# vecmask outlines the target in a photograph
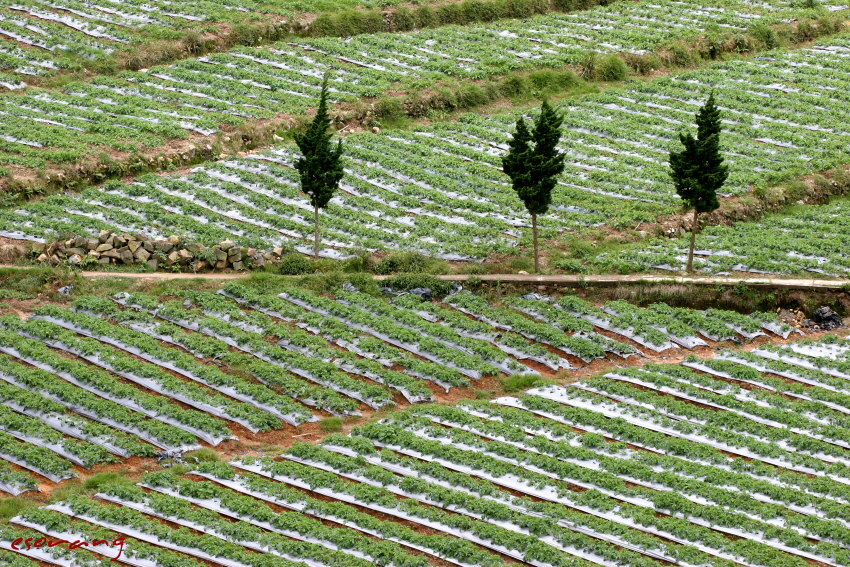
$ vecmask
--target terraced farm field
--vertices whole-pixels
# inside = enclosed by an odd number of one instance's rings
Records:
[[[330,68],[335,101],[351,102],[392,90],[417,90],[448,78],[482,79],[516,70],[577,65],[589,51],[640,54],[670,43],[671,39],[693,39],[708,30],[719,38],[726,32],[743,32],[757,23],[766,25],[810,14],[784,3],[757,5],[724,1],[698,8],[684,8],[677,2],[669,1],[638,8],[623,2],[574,14],[556,14],[481,26],[439,28],[407,34],[373,34],[349,38],[314,38],[183,60],[172,65],[152,68],[143,73],[124,72],[116,76],[97,76],[84,83],[71,83],[58,90],[29,89],[19,95],[5,95],[0,100],[5,107],[0,122],[6,132],[0,150],[0,166],[39,167],[44,164],[71,163],[99,151],[129,152],[156,149],[170,139],[216,132],[219,126],[279,115],[299,115],[314,104],[323,72]],[[33,112],[44,113],[33,125]]]
[[[317,566],[426,565],[642,566],[669,565],[765,566],[847,565],[850,560],[846,492],[847,483],[850,344],[834,336],[772,344],[788,331],[761,315],[751,318],[709,311],[637,309],[616,301],[596,309],[569,295],[557,302],[516,298],[497,308],[467,294],[450,295],[444,304],[417,302],[415,296],[403,295],[392,304],[350,291],[333,300],[293,290],[278,297],[251,295],[248,289],[233,284],[221,294],[186,293],[184,302],[163,303],[137,294],[109,300],[82,297],[68,309],[43,308],[28,322],[1,321],[25,360],[34,360],[37,351],[66,350],[106,369],[119,360],[121,350],[163,366],[163,340],[208,357],[226,343],[239,349],[219,359],[229,366],[242,356],[250,374],[285,360],[291,373],[309,355],[318,364],[325,337],[378,369],[394,350],[397,360],[419,360],[416,373],[435,384],[448,377],[426,377],[427,360],[451,342],[457,359],[437,366],[463,380],[464,372],[511,372],[520,355],[499,370],[508,341],[514,354],[522,350],[508,335],[531,337],[558,350],[564,348],[533,334],[547,329],[587,326],[618,337],[639,354],[652,330],[691,349],[726,337],[741,340],[768,332],[775,337],[751,350],[718,350],[713,357],[688,355],[681,364],[608,365],[606,371],[568,386],[542,386],[520,395],[446,405],[417,404],[356,428],[349,435],[329,434],[320,444],[294,443],[278,457],[252,456],[144,475],[139,483],[104,484],[93,497],[75,495],[45,507],[29,508],[1,528],[3,540],[25,537],[113,542],[120,535],[122,561],[131,565]],[[117,544],[74,551],[43,547],[0,552],[9,565],[87,566],[118,553]],[[294,321],[312,334],[288,334],[277,346],[243,337],[269,320]],[[489,368],[466,368],[461,351],[499,329]],[[410,328],[443,346],[410,345],[401,330]],[[407,397],[412,392],[409,367],[405,386],[384,374],[384,383]],[[1,377],[12,384],[21,364],[6,357]],[[345,391],[334,370],[324,374],[328,392]],[[214,388],[211,365],[195,365],[208,371],[191,379]],[[50,368],[29,372],[45,381],[63,382]],[[282,410],[297,421],[309,420],[309,410]],[[374,317],[367,330],[356,314],[369,312]],[[181,358],[172,353],[168,368],[181,371]],[[249,406],[264,407],[256,385]],[[29,336],[42,336],[45,344],[30,348]],[[24,480],[2,477],[8,484],[26,488]],[[77,339],[63,327],[97,339]],[[578,363],[579,357],[569,353],[561,362]],[[378,406],[378,396],[363,399]],[[136,360],[133,373],[146,365]]]
[[[744,272],[787,275],[805,273],[812,273],[843,277],[850,273],[850,244],[844,231],[848,212],[848,201],[841,200],[826,205],[810,206],[787,215],[777,215],[755,223],[737,223],[733,226],[711,227],[697,237],[695,264],[701,272],[711,273]],[[602,255],[594,262],[607,268],[640,271],[655,269],[674,270],[682,269],[686,260],[688,242],[677,240],[657,240],[635,249],[618,254],[616,258]]]
[[[567,230],[604,223],[620,228],[655,222],[659,216],[675,213],[679,204],[668,174],[667,158],[679,131],[688,126],[697,107],[714,90],[724,113],[724,140],[732,174],[724,191],[741,196],[753,187],[836,166],[847,160],[846,98],[850,45],[845,35],[820,42],[816,47],[754,60],[719,63],[700,70],[566,102],[565,134],[559,147],[567,154],[567,167],[554,194],[552,214],[540,218],[544,238],[553,238]],[[413,250],[452,260],[482,260],[491,254],[514,253],[529,219],[500,168],[517,116],[508,114],[484,116],[469,113],[456,120],[405,131],[347,135],[347,173],[340,192],[325,213],[326,257],[346,257],[355,249]],[[61,233],[91,234],[103,229],[165,237],[176,233],[190,240],[212,245],[235,235],[243,245],[266,249],[278,246],[307,251],[306,242],[312,234],[312,207],[299,189],[295,148],[284,146],[241,158],[203,165],[189,175],[170,178],[147,176],[129,184],[114,183],[73,196],[56,196],[15,209],[0,211],[0,234],[44,242]],[[39,103],[41,108],[65,108],[52,96]],[[96,98],[77,98],[87,104],[102,105]],[[77,94],[91,96],[98,88],[91,86]],[[160,130],[165,125],[151,122],[148,127]],[[839,264],[831,273],[847,274]],[[79,144],[79,133],[67,132]]]
[[[282,440],[295,428],[327,416],[359,416],[387,406],[416,404],[445,398],[453,388],[467,393],[474,382],[523,373],[551,376],[559,372],[662,353],[681,348],[702,350],[721,342],[788,336],[796,331],[765,312],[750,317],[719,309],[700,312],[657,304],[644,310],[616,300],[598,308],[576,297],[528,299],[508,298],[499,308],[468,292],[450,295],[439,305],[406,293],[389,302],[364,293],[339,291],[334,300],[295,288],[276,296],[259,294],[251,288],[233,282],[217,293],[184,291],[179,298],[162,302],[154,296],[135,293],[106,298],[80,297],[67,308],[51,305],[39,306],[26,322],[11,314],[0,318],[0,393],[7,408],[0,417],[1,458],[37,474],[32,479],[11,470],[0,471],[4,490],[14,494],[33,488],[41,476],[55,483],[76,476],[80,470],[133,457],[150,457],[159,450],[190,450],[206,445],[226,448],[230,439]]]

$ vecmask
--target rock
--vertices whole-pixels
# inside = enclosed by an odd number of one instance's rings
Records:
[[[142,245],[145,250],[149,252],[153,252],[155,249],[153,242],[152,242],[148,240],[144,241]]]
[[[73,246],[77,248],[85,248],[87,245],[87,240],[85,237],[81,236],[76,236],[74,240]]]
[[[70,248],[66,250],[66,256],[70,256],[74,255],[83,256],[87,254],[87,249],[80,247],[81,248],[75,247],[74,248]]]
[[[379,134],[380,132],[380,128],[376,126],[372,128],[372,133],[375,134]]]
[[[99,234],[98,239],[100,243],[105,243],[111,235],[113,231],[107,230],[101,230]]]
[[[129,249],[131,253],[135,254],[137,250],[141,247],[142,247],[142,243],[140,241],[134,240],[129,240],[127,244],[128,248]]]
[[[177,251],[171,251],[173,252],[169,253],[167,257],[170,262],[175,263],[179,261],[180,257],[180,256]]]
[[[98,239],[88,239],[86,242],[86,248],[89,250],[96,250],[100,243]]]
[[[219,262],[225,262],[227,259],[227,252],[218,248],[214,248],[214,251],[216,256],[216,260]]]
[[[640,238],[646,238],[648,235],[649,234],[645,231],[637,231],[636,235],[637,234]]]
[[[151,258],[146,261],[147,265],[154,269],[155,271],[158,267],[158,262],[159,262],[157,258]]]
[[[247,256],[251,257],[253,258],[256,254],[256,249],[252,248],[248,248],[247,251]]]
[[[842,326],[842,320],[838,314],[830,308],[826,306],[821,306],[814,310],[812,317],[812,321],[816,327],[828,330],[833,330]]]
[[[96,251],[102,253],[113,249],[113,245],[106,243],[101,243],[96,249]]]
[[[204,260],[196,260],[192,265],[193,269],[196,271],[203,271],[209,268],[210,264],[206,261]]]
[[[240,271],[244,269],[244,263],[240,261],[236,261],[238,262],[233,262],[232,266],[233,270],[238,271]]]
[[[279,257],[283,255],[283,249],[280,247],[275,247],[272,251],[273,254]]]
[[[185,249],[180,249],[177,253],[179,260],[181,264],[185,264],[189,262],[193,257],[189,251]]]
[[[192,253],[195,254],[199,253],[205,250],[207,248],[202,244],[198,243],[194,243],[186,246],[186,249]]]
[[[428,301],[433,301],[433,294],[431,289],[422,287],[423,288],[417,288],[411,289],[409,293],[419,296],[422,299]]]
[[[142,247],[139,247],[133,255],[137,259],[142,262],[146,262],[150,258],[151,254],[146,250]]]
[[[252,259],[252,263],[254,267],[261,267],[265,266],[266,262],[266,260],[261,254],[257,257]]]
[[[537,286],[538,291],[546,291],[547,287],[548,286],[542,285],[538,285],[540,286]]]
[[[101,257],[98,261],[99,264],[108,264],[111,262],[111,258],[107,257]]]
[[[528,272],[524,270],[520,270],[519,269],[518,274],[528,274]]]
[[[121,236],[115,235],[117,236],[113,236],[113,246],[117,248],[119,248],[123,247],[127,245],[127,239]]]
[[[130,264],[134,262],[134,256],[132,252],[127,248],[120,252],[120,258],[122,262],[126,264]]]
[[[52,254],[54,255],[50,256],[49,261],[50,264],[55,266],[61,264],[61,260],[56,254]]]
[[[235,245],[232,241],[228,239],[220,243],[219,246],[222,250],[230,250]]]
[[[156,242],[155,245],[156,249],[162,251],[162,252],[167,254],[167,253],[171,252],[174,246],[172,243],[168,242]]]
[[[99,258],[101,254],[94,250],[89,250],[88,252],[88,256],[96,258]]]
[[[47,261],[48,260],[48,256],[46,254],[42,253],[37,257],[37,261],[42,263]]]
[[[180,243],[180,239],[179,237],[175,235],[172,235],[168,237],[168,242],[174,244],[178,244]]]
[[[101,253],[101,257],[112,258],[118,258],[120,257],[120,253],[116,250],[115,249],[111,249],[109,250]]]
[[[219,159],[226,159],[228,156],[228,154],[222,152],[222,153],[219,154]]]
[[[223,269],[227,267],[227,262],[225,261],[217,261],[215,264],[215,268],[218,269]]]

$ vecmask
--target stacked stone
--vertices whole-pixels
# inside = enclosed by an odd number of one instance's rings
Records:
[[[99,264],[138,264],[145,263],[153,269],[178,266],[197,272],[202,271],[231,269],[237,271],[278,262],[284,250],[276,248],[271,252],[240,246],[228,239],[211,247],[198,243],[183,244],[178,236],[172,236],[165,240],[152,240],[144,235],[117,234],[112,231],[102,230],[96,238],[88,238],[84,236],[73,236],[67,240],[54,242],[43,249],[37,260],[43,263],[58,265],[66,261],[72,265],[79,265],[87,257],[95,258]]]

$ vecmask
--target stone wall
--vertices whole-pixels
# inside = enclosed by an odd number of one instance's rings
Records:
[[[153,269],[179,267],[193,272],[229,269],[237,271],[278,262],[284,251],[279,247],[270,252],[239,246],[229,239],[210,247],[197,243],[183,243],[178,236],[172,236],[165,240],[153,240],[142,234],[133,235],[115,233],[111,231],[101,231],[98,237],[74,236],[64,241],[57,241],[48,245],[36,245],[35,251],[39,253],[37,261],[51,265],[68,264],[94,267],[94,264],[138,264],[145,263]]]

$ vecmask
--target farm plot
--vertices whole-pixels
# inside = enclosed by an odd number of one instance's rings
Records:
[[[731,165],[729,192],[740,195],[750,186],[829,167],[846,160],[847,133],[840,110],[847,108],[841,81],[850,74],[850,39],[839,37],[798,53],[778,55],[773,60],[721,63],[706,69],[570,102],[561,149],[568,154],[567,169],[554,193],[552,213],[541,218],[543,238],[553,238],[572,227],[605,223],[622,226],[655,221],[659,214],[672,213],[677,205],[665,163],[677,131],[687,125],[710,89],[715,89],[725,114],[724,146]],[[411,250],[455,260],[471,260],[514,250],[528,223],[527,215],[499,167],[516,118],[510,115],[483,116],[468,114],[455,121],[409,131],[347,136],[347,173],[340,192],[323,215],[327,248],[322,255],[344,258],[353,248]],[[142,230],[161,236],[174,233],[211,245],[228,237],[253,247],[293,246],[305,252],[312,221],[310,204],[299,190],[294,148],[287,146],[243,158],[208,164],[181,178],[142,177],[130,185],[114,183],[73,196],[57,196],[0,213],[0,230],[6,237],[50,240],[59,231],[89,234],[101,229],[135,232]],[[86,134],[51,124],[47,127],[61,130],[71,149],[55,149],[30,119],[60,121],[43,113],[83,113],[88,122],[100,124],[114,100],[97,84],[68,88],[87,98],[41,92],[31,106],[19,104],[0,118],[16,116],[16,127],[6,130],[6,149],[25,139],[30,145],[13,159],[20,163],[42,163],[41,151],[56,152],[63,160],[87,149],[86,135],[118,147],[155,143],[182,128],[166,121],[193,120],[196,129],[214,128],[205,113],[194,107],[177,116],[168,115],[166,103],[145,100],[138,115],[131,119],[118,115],[103,119],[103,128],[137,134],[113,139],[110,134]],[[809,252],[812,246],[832,247],[829,241],[810,239],[808,248],[801,242],[788,261],[829,271],[816,264],[828,255]],[[630,264],[678,266],[676,243],[643,261],[637,252],[625,257]],[[219,117],[227,112],[225,102],[202,99],[215,107]],[[788,230],[775,237],[779,248],[794,235]],[[712,249],[705,239],[724,232],[717,229],[703,237],[702,249]],[[836,260],[843,242],[833,238]],[[764,263],[753,257],[751,270]],[[110,77],[106,82],[115,86],[122,81]],[[810,217],[829,209],[811,209]],[[827,66],[836,74],[819,73]],[[273,111],[252,107],[257,114]]]
[[[108,0],[64,1],[42,0],[19,0],[5,4],[0,11],[0,58],[2,68],[17,74],[22,79],[62,69],[79,70],[91,63],[105,59],[119,50],[144,49],[148,42],[165,39],[179,40],[189,28],[201,33],[220,32],[215,23],[237,23],[259,15],[279,21],[285,21],[297,13],[296,9],[284,8],[269,2],[245,0],[238,2],[177,2],[158,0],[147,2],[123,2],[119,4]],[[301,8],[309,8],[309,3],[304,3]]]
[[[785,216],[772,216],[758,222],[738,223],[732,226],[709,227],[697,236],[694,264],[700,271],[721,274],[734,271],[785,275],[805,273],[815,273],[834,276],[847,276],[850,271],[850,239],[847,235],[848,216],[850,205],[846,200],[837,200],[825,205],[811,205]],[[687,259],[688,242],[684,239],[656,240],[643,247],[625,251],[616,258],[601,256],[592,260],[593,264],[606,269],[626,269],[636,271],[647,271],[652,269],[683,270]]]
[[[584,14],[546,16],[533,19],[534,25],[523,26],[513,22],[490,27],[458,28],[449,31],[428,31],[410,34],[413,40],[391,34],[379,34],[374,39],[357,37],[349,47],[341,40],[304,40],[302,45],[308,50],[331,54],[373,69],[396,71],[400,75],[419,76],[448,73],[479,78],[523,66],[562,64],[570,59],[574,63],[582,46],[595,45],[606,51],[633,51],[651,48],[662,42],[685,33],[696,37],[696,29],[715,25],[727,30],[743,30],[764,14],[765,21],[776,21],[794,11],[788,2],[774,2],[770,5],[758,6],[737,2],[732,5],[723,2],[703,9],[680,7],[674,12],[661,6],[636,7],[616,6]],[[239,4],[210,2],[193,3],[153,2],[148,4],[124,3],[120,6],[108,1],[85,2],[40,0],[22,0],[5,7],[0,13],[0,37],[9,48],[20,45],[21,49],[4,57],[2,66],[24,76],[59,68],[79,68],[88,60],[104,59],[118,49],[132,46],[138,48],[146,39],[171,36],[179,38],[178,30],[190,27],[209,30],[209,24],[220,22],[237,22],[259,14],[279,20],[296,15],[297,9],[311,10],[310,2],[285,8],[270,2],[243,2]],[[481,60],[469,59],[469,52],[457,47],[457,42],[480,43],[489,47],[495,41],[506,51],[492,50]],[[346,3],[327,3],[319,8],[344,8]],[[377,56],[377,49],[385,50],[390,58]],[[619,26],[624,20],[630,21],[630,27]],[[46,68],[42,61],[50,61],[54,64]]]
[[[392,403],[405,405],[433,401],[454,388],[467,388],[472,381],[524,372],[550,375],[604,358],[614,360],[675,347],[669,340],[658,342],[656,337],[669,335],[689,349],[707,345],[696,333],[714,340],[748,340],[768,330],[783,337],[790,333],[767,314],[742,315],[719,311],[636,309],[623,302],[611,302],[598,309],[576,298],[509,298],[498,308],[469,293],[455,294],[436,304],[407,293],[388,301],[355,291],[338,291],[334,300],[293,287],[279,296],[263,295],[246,286],[230,282],[217,293],[184,291],[170,301],[139,293],[77,298],[66,308],[45,304],[24,322],[14,315],[0,316],[0,460],[16,466],[0,468],[0,490],[14,494],[35,488],[34,474],[55,482],[78,475],[81,469],[134,457],[150,457],[160,450],[200,448],[202,442],[215,447],[232,438],[249,439],[315,421],[322,415],[360,416],[365,407],[375,410]]]
[[[33,529],[49,537],[111,529],[126,538],[129,555],[147,547],[228,567],[269,565],[350,566],[369,565],[424,567],[430,564],[491,567],[518,562],[539,567],[692,565],[766,567],[805,567],[813,562],[837,566],[850,565],[850,515],[847,497],[850,422],[846,380],[805,366],[826,367],[850,352],[849,342],[827,337],[821,340],[793,342],[779,349],[795,353],[792,362],[777,362],[761,353],[724,352],[714,359],[690,359],[681,365],[653,364],[640,368],[615,368],[603,378],[586,379],[568,387],[546,386],[520,396],[484,401],[463,400],[454,406],[419,405],[355,429],[350,436],[329,435],[319,445],[295,444],[278,459],[246,457],[227,463],[202,463],[185,476],[167,472],[148,473],[137,486],[106,485],[92,498],[75,496],[48,507],[28,509],[0,534],[6,540]]]
[[[13,106],[36,106],[32,99],[49,95],[69,104],[42,109],[44,121],[32,126],[32,121],[12,110],[0,115],[0,124],[11,131],[0,146],[0,164],[30,168],[78,160],[100,149],[121,145],[126,151],[146,129],[136,123],[128,124],[137,107],[149,112],[141,118],[150,124],[208,135],[221,125],[279,114],[299,115],[315,103],[324,71],[332,70],[331,95],[337,102],[350,102],[391,90],[404,90],[454,74],[463,79],[476,79],[508,71],[574,63],[589,49],[636,52],[664,43],[684,25],[697,33],[710,27],[743,29],[755,21],[764,23],[783,18],[784,9],[760,15],[761,8],[745,5],[689,8],[672,1],[659,5],[636,7],[617,4],[572,15],[552,15],[479,28],[444,28],[403,35],[381,34],[344,39],[324,38],[258,48],[239,48],[227,54],[216,54],[149,69],[146,73],[124,72],[118,77],[98,76],[89,83],[67,85],[61,93],[26,93],[22,96],[4,97]],[[583,146],[591,159],[601,150],[603,158],[634,153],[652,163],[654,147],[660,145],[665,153],[673,135],[658,126],[680,125],[682,121],[652,120],[613,109],[600,108],[601,115],[587,134],[597,139]],[[588,182],[606,184],[593,191],[671,205],[671,192],[663,175],[636,175],[580,166],[588,161],[584,157],[573,162],[575,178],[591,172]],[[662,132],[637,140],[648,145],[609,151],[604,148],[617,141],[618,136],[595,136],[613,121],[624,120],[633,125],[653,126]],[[79,99],[112,117],[124,131],[103,132],[80,116]],[[618,44],[605,47],[604,37],[623,32]],[[509,129],[499,125],[497,138],[506,137]],[[748,184],[735,180],[733,191],[742,189]],[[620,179],[630,180],[621,194]],[[787,156],[778,156],[777,164],[788,162]],[[468,53],[480,53],[479,59],[468,59]],[[592,208],[608,217],[611,212]],[[76,138],[80,130],[89,137]],[[756,151],[755,159],[766,159]],[[689,94],[683,101],[698,97]],[[31,128],[22,130],[22,121]]]

